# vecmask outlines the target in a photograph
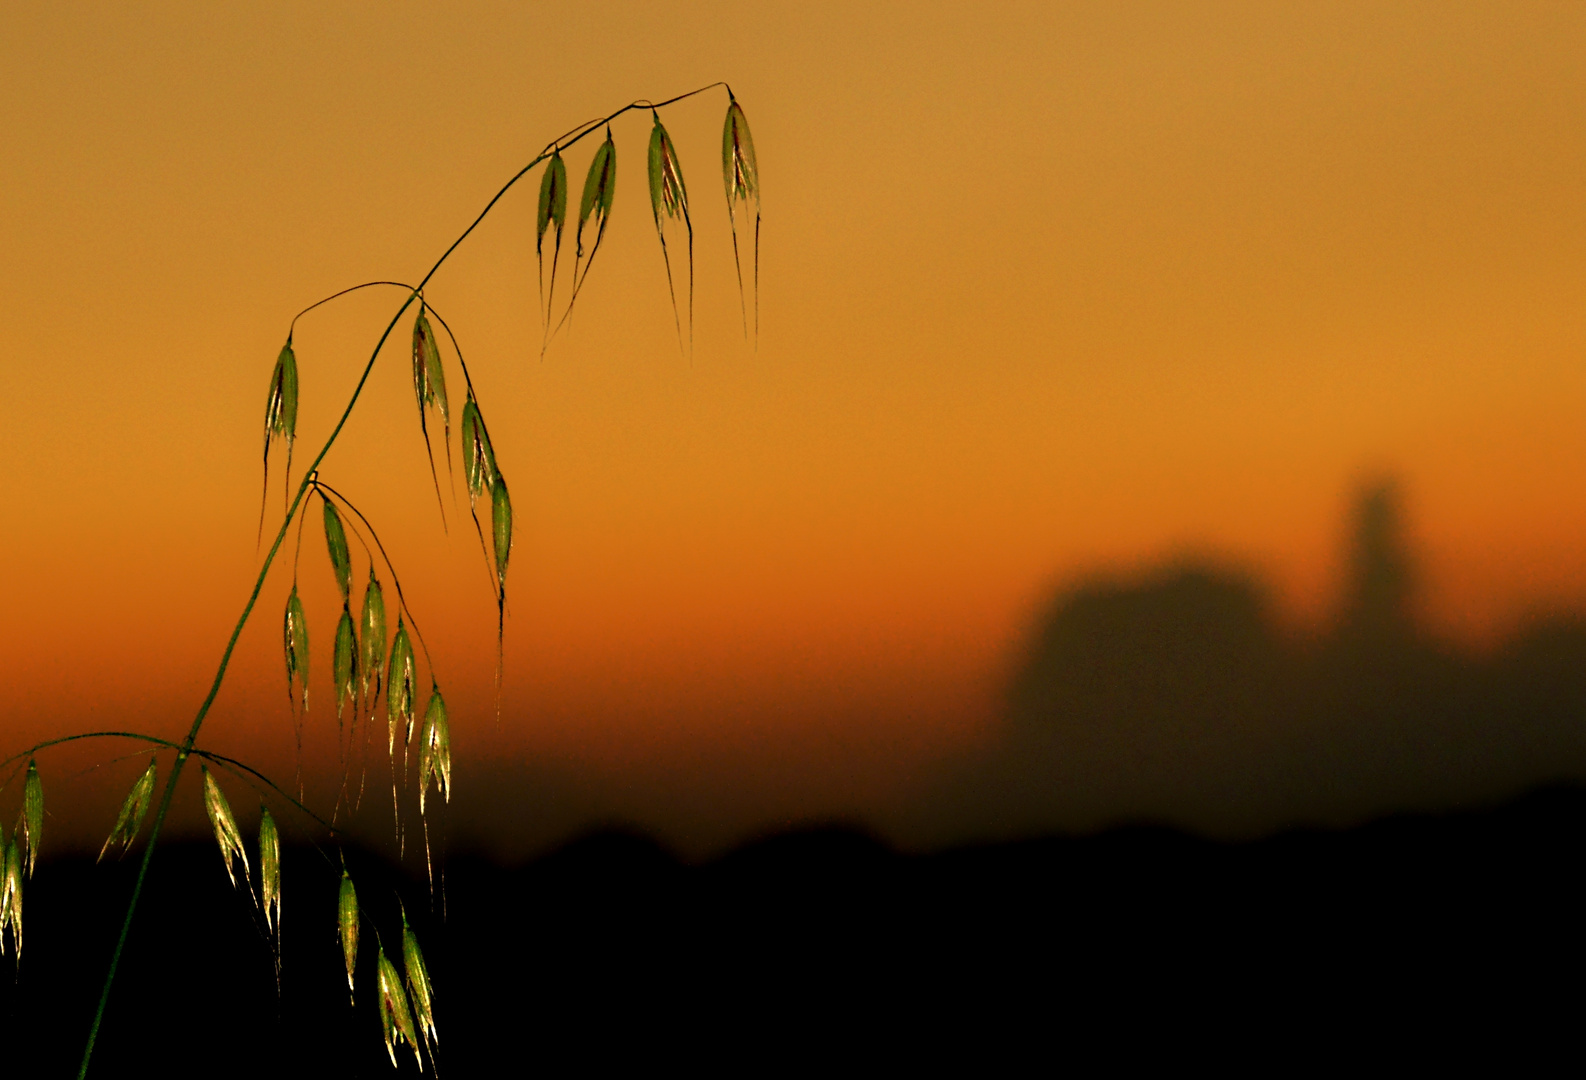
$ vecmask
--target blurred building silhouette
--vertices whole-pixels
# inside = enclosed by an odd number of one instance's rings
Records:
[[[930,832],[959,836],[1086,830],[1124,822],[1157,821],[1230,837],[1257,835],[1292,824],[1345,824],[1400,810],[1440,810],[1507,797],[1536,784],[1586,777],[1586,624],[1577,618],[1536,621],[1491,657],[1469,656],[1420,630],[1414,618],[1415,563],[1404,539],[1398,487],[1387,481],[1363,488],[1351,512],[1345,579],[1333,627],[1318,641],[1301,642],[1281,633],[1259,582],[1235,567],[1180,561],[1131,580],[1092,580],[1059,594],[1036,622],[1009,688],[1006,726],[999,744],[957,770],[932,802]]]
[[[1338,631],[1341,636],[1384,642],[1407,636],[1412,632],[1409,604],[1413,585],[1411,561],[1402,533],[1400,501],[1397,485],[1387,480],[1364,488],[1354,508],[1352,541],[1349,556],[1349,574]]]

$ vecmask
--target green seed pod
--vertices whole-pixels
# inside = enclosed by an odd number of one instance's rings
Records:
[[[605,140],[596,152],[587,175],[580,203],[579,219],[576,236],[578,256],[582,257],[584,253],[583,237],[585,225],[593,216],[598,237],[603,233],[613,200],[615,188],[615,145],[608,126]]]
[[[748,305],[744,298],[744,286],[737,228],[736,210],[740,200],[745,203],[747,225],[748,204],[752,202],[754,214],[753,255],[753,281],[756,335],[758,332],[758,257],[760,214],[760,194],[755,150],[745,115],[729,90],[729,105],[723,127],[722,165],[737,280],[745,335],[748,335]]]
[[[286,442],[290,469],[291,451],[295,438],[298,398],[298,372],[290,338],[278,357],[271,376],[267,397],[263,454],[266,490],[268,486],[268,465],[270,449],[275,438],[282,438]],[[261,504],[261,531],[263,522],[263,505]]]
[[[360,917],[355,887],[348,872],[344,869],[340,885],[338,900],[338,930],[348,982],[350,1002],[353,997]]]
[[[333,657],[333,677],[336,693],[338,720],[347,698],[354,698],[354,681],[357,676],[358,656],[358,646],[352,616],[345,605],[337,626]]]
[[[267,451],[269,441],[276,437],[284,438],[289,443],[294,440],[298,400],[298,370],[290,340],[282,349],[272,373],[267,401],[265,432]]]
[[[427,707],[421,734],[419,807],[423,814],[427,790],[433,780],[439,794],[449,803],[450,769],[449,729],[446,706],[438,687],[432,687],[432,695]]]
[[[384,1040],[392,1065],[396,1068],[395,1043],[404,1040],[412,1052],[420,1070],[423,1068],[412,1018],[402,985],[394,966],[381,948],[377,958],[378,986],[378,1001]]]
[[[508,488],[503,476],[498,471],[492,491],[492,535],[498,579],[503,589],[512,542],[513,516]]]
[[[267,808],[261,807],[259,843],[259,854],[261,869],[261,905],[267,926],[274,932],[279,932],[281,891],[280,868],[280,842],[277,828]]]
[[[204,797],[206,810],[212,825],[229,878],[235,888],[234,862],[240,862],[246,880],[251,880],[248,862],[238,826],[229,804],[206,767],[201,766],[204,782]]]
[[[474,399],[470,396],[465,405],[462,424],[462,447],[465,476],[471,504],[485,491],[493,488],[496,477],[496,468],[493,450],[481,413]]]
[[[412,646],[400,614],[389,663],[389,680],[387,692],[389,736],[388,741],[388,753],[394,753],[394,741],[399,725],[406,723],[406,743],[411,741],[415,722],[416,668]]]
[[[289,700],[292,696],[294,679],[300,679],[302,684],[302,706],[306,711],[308,696],[309,650],[307,624],[295,582],[285,611],[284,628],[285,654],[287,671]]]
[[[736,199],[758,199],[759,191],[756,155],[746,116],[736,100],[732,98],[724,121],[722,151],[723,176],[730,214]]]
[[[684,217],[688,214],[686,189],[674,145],[656,113],[654,117],[648,156],[648,176],[653,215],[659,231],[663,216],[673,218]]]
[[[345,602],[349,599],[350,591],[351,564],[346,535],[339,514],[329,499],[322,499],[325,535],[329,555],[338,586]]]
[[[413,371],[416,394],[422,417],[426,407],[435,407],[449,425],[449,409],[442,363],[436,339],[422,302],[415,322],[413,336]]]
[[[361,644],[359,668],[361,681],[361,689],[367,703],[372,703],[379,696],[386,659],[387,636],[386,615],[382,589],[371,565],[363,603],[361,621]]]
[[[24,821],[27,850],[27,860],[26,864],[27,876],[31,879],[42,837],[44,811],[42,786],[35,760],[30,759],[26,775],[24,801]]]
[[[22,946],[23,859],[15,836],[5,847],[2,894],[3,904],[3,917],[11,932],[15,955],[19,959]],[[0,944],[3,944],[3,930],[0,930]]]
[[[536,249],[538,254],[542,252],[543,238],[549,225],[554,223],[557,230],[557,242],[559,247],[561,231],[565,223],[567,202],[567,181],[565,164],[560,154],[557,150],[551,158],[542,177],[538,208]]]
[[[100,861],[117,840],[121,841],[123,853],[129,849],[140,829],[148,808],[155,783],[157,770],[157,758],[153,754],[147,768],[132,787],[121,809],[116,822],[99,855]]]
[[[403,955],[407,986],[415,1017],[418,1033],[425,1039],[432,1064],[435,1059],[438,1039],[433,1010],[433,991],[416,936],[407,922],[404,910],[403,915]]]

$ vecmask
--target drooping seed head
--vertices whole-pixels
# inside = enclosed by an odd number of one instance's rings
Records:
[[[658,229],[661,225],[663,216],[676,219],[687,215],[687,193],[675,148],[657,113],[654,117],[648,156],[648,180],[653,213]]]
[[[538,254],[542,252],[543,238],[549,225],[554,223],[559,237],[565,223],[567,202],[567,181],[565,163],[557,150],[551,158],[542,177],[538,208],[536,249]]]
[[[205,806],[232,886],[237,887],[234,871],[234,862],[240,862],[245,880],[251,880],[249,866],[238,826],[228,802],[206,766],[201,766],[204,782],[204,794]]]
[[[380,948],[377,958],[378,988],[378,1002],[385,1045],[393,1067],[396,1067],[395,1044],[405,1040],[422,1072],[423,1065],[407,999],[396,969]]]
[[[350,595],[351,563],[346,534],[338,512],[332,502],[327,498],[323,498],[323,515],[326,543],[336,580],[345,604],[348,600]]]
[[[475,400],[471,395],[465,404],[462,423],[462,447],[465,476],[471,504],[487,490],[492,490],[497,476],[493,448],[480,411]]]
[[[360,641],[361,645],[359,667],[362,693],[369,704],[378,698],[386,661],[387,633],[386,614],[381,585],[371,565],[362,608]]]
[[[31,878],[42,839],[44,812],[42,786],[35,760],[30,759],[26,776],[24,802],[24,822],[27,851],[26,864],[27,877]]]
[[[99,860],[119,840],[122,844],[122,853],[128,849],[138,833],[147,811],[156,779],[157,767],[157,758],[152,755],[148,767],[134,784],[122,806],[116,822],[99,855]]]
[[[438,687],[434,687],[426,710],[421,734],[419,803],[421,815],[424,811],[427,790],[433,780],[439,794],[449,803],[450,765],[449,727],[446,706]]]
[[[586,224],[593,218],[597,233],[602,232],[614,199],[616,162],[615,145],[608,127],[605,141],[597,150],[591,164],[582,193],[576,237],[578,257],[582,257],[584,253],[584,232]]]
[[[284,638],[289,700],[292,696],[294,679],[300,679],[302,684],[302,706],[306,711],[308,696],[309,652],[307,623],[295,583],[286,606],[284,622]]]
[[[407,922],[404,910],[403,917],[403,955],[407,986],[414,1012],[418,1033],[425,1039],[432,1064],[435,1060],[438,1040],[433,1008],[434,994],[416,935]]]
[[[338,903],[338,933],[346,969],[350,1001],[353,1001],[355,967],[357,956],[360,916],[355,887],[348,872],[344,869],[339,888]]]
[[[281,893],[280,862],[280,842],[277,828],[267,808],[261,808],[259,844],[259,854],[261,869],[261,905],[267,927],[274,932],[279,933]]]
[[[19,959],[22,943],[23,857],[19,849],[17,840],[15,835],[5,848],[2,892],[4,921],[11,931],[15,955]],[[3,943],[3,929],[0,929],[0,943]]]
[[[283,348],[272,372],[267,400],[265,427],[266,445],[272,439],[278,437],[283,438],[290,444],[295,437],[298,399],[298,370],[290,340]]]
[[[435,407],[445,420],[449,424],[449,409],[443,367],[437,343],[425,309],[422,304],[415,322],[413,334],[413,373],[421,418],[426,407]]]
[[[415,721],[416,691],[416,668],[413,649],[400,614],[389,663],[389,681],[387,689],[388,719],[388,753],[394,753],[395,736],[400,725],[406,724],[406,743],[411,741]]]
[[[759,192],[757,165],[753,142],[745,115],[736,100],[732,98],[725,118],[723,131],[722,160],[725,189],[730,215],[737,200],[758,199]]]
[[[338,622],[333,653],[333,679],[335,687],[338,719],[342,714],[342,710],[347,699],[354,698],[354,682],[357,676],[358,658],[358,645],[353,620],[349,610],[345,605]]]
[[[503,588],[511,549],[513,528],[513,513],[507,486],[503,476],[498,471],[492,490],[492,535],[498,580]]]

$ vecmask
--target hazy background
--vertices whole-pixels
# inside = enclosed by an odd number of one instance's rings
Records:
[[[1143,591],[1157,614],[1162,565],[1226,568],[1257,626],[1219,686],[1241,686],[1252,652],[1277,649],[1289,689],[1341,679],[1324,661],[1349,597],[1352,508],[1378,478],[1396,478],[1398,534],[1417,571],[1390,656],[1451,657],[1408,696],[1420,716],[1531,647],[1510,640],[1532,612],[1586,607],[1586,320],[1579,297],[1586,282],[1586,10],[1571,4],[1112,5],[614,5],[11,5],[0,53],[0,261],[7,415],[0,427],[0,722],[9,748],[75,729],[132,727],[176,738],[187,729],[257,568],[258,458],[266,382],[293,313],[334,290],[372,278],[416,279],[503,182],[558,132],[628,102],[729,79],[753,126],[765,192],[759,349],[742,339],[719,176],[720,92],[667,112],[693,197],[698,263],[694,353],[680,355],[643,184],[644,115],[618,124],[619,186],[612,224],[574,327],[540,360],[533,251],[534,178],[517,189],[435,280],[429,296],[461,336],[518,509],[501,724],[493,716],[494,606],[469,532],[442,533],[415,421],[403,325],[323,473],[381,528],[431,645],[454,716],[453,840],[515,857],[595,820],[631,820],[693,854],[808,819],[857,819],[903,842],[928,844],[1015,820],[963,793],[1038,723],[1016,690],[1051,626],[1062,622],[1068,587]],[[1207,808],[1226,754],[1170,799],[1118,755],[1177,752],[1128,722],[1082,774],[1089,801],[1025,814],[1067,828],[1144,815],[1232,832],[1496,794],[1586,767],[1550,743],[1505,772],[1405,793],[1358,779],[1356,801],[1297,798],[1281,769],[1233,815]],[[202,739],[280,776],[293,770],[279,627],[291,569],[272,574]],[[328,431],[399,294],[369,290],[299,323],[301,463]],[[60,841],[96,848],[138,763],[82,774],[122,749],[107,744],[43,762]],[[310,774],[335,775],[329,666],[335,589],[315,530],[299,572],[315,645]],[[1314,771],[1322,750],[1386,775],[1427,755],[1313,733],[1283,751]],[[1038,705],[1106,725],[1118,714],[1088,701]],[[577,184],[593,145],[568,157]],[[1251,716],[1288,715],[1267,696]]]

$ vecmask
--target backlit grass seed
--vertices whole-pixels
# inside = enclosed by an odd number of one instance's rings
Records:
[[[424,811],[427,790],[433,780],[439,794],[449,803],[450,766],[449,728],[445,703],[438,687],[434,687],[426,711],[421,733],[419,806],[421,815]]]
[[[335,507],[328,498],[322,500],[325,536],[329,555],[337,583],[345,604],[348,600],[350,593],[351,563],[345,530]]]
[[[386,660],[387,633],[386,614],[381,585],[371,566],[362,609],[360,642],[361,646],[359,669],[362,692],[367,706],[377,700],[381,689]]]
[[[302,686],[302,707],[306,712],[308,696],[309,655],[307,626],[302,605],[294,584],[286,609],[284,621],[284,638],[289,700],[292,696],[294,679],[300,679]]]
[[[120,841],[123,853],[130,848],[138,833],[148,809],[157,774],[157,758],[152,755],[148,767],[134,784],[124,802],[114,826],[99,855],[100,861],[113,845]]]
[[[26,872],[31,879],[42,837],[44,811],[42,786],[35,760],[30,759],[26,775],[24,805],[27,853]]]
[[[204,782],[204,798],[206,810],[218,843],[225,867],[233,887],[237,886],[234,870],[234,862],[240,862],[245,880],[250,880],[249,866],[237,822],[228,803],[206,766],[201,766]]]
[[[438,1039],[433,1010],[433,992],[416,935],[407,922],[404,910],[403,917],[403,957],[408,990],[411,1000],[418,1032],[425,1040],[432,1063],[435,1059]]]
[[[389,683],[387,689],[388,719],[388,754],[394,753],[394,742],[399,726],[406,724],[405,747],[411,740],[415,721],[416,673],[413,649],[402,619],[400,615],[389,663]]]
[[[281,893],[280,860],[280,843],[278,830],[267,808],[261,808],[259,844],[259,854],[261,870],[261,905],[266,924],[272,932],[279,933]]]
[[[342,950],[347,977],[350,1002],[353,997],[360,917],[355,887],[345,868],[340,883],[338,899],[338,934]]]
[[[354,683],[357,676],[358,646],[352,616],[345,605],[338,622],[333,655],[333,679],[335,687],[338,719],[341,717],[345,703],[350,697],[355,700]]]
[[[377,960],[379,1005],[383,1037],[392,1065],[396,1068],[395,1043],[405,1041],[421,1071],[423,1066],[408,1002],[396,969],[381,948]]]
[[[492,493],[492,536],[499,587],[504,591],[504,581],[512,544],[513,518],[510,496],[503,476],[498,471]]]
[[[15,834],[6,846],[4,855],[3,886],[0,886],[0,918],[4,919],[4,927],[0,926],[0,945],[3,945],[4,928],[9,927],[15,954],[19,959],[22,945],[23,860]]]

